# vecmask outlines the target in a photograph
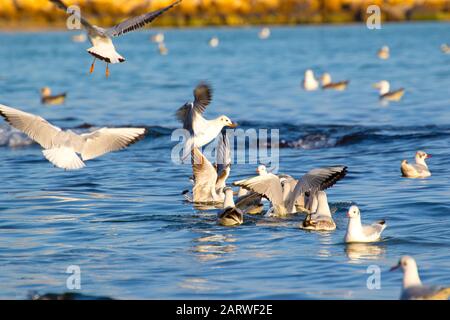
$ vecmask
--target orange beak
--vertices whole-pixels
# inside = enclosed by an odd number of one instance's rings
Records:
[[[393,271],[399,268],[400,266],[400,264],[398,264],[396,265],[392,267],[391,267],[389,271]]]
[[[233,123],[229,125],[228,126],[228,127],[235,128],[239,125],[237,123]]]
[[[426,158],[431,158],[433,156],[431,154],[427,154]]]

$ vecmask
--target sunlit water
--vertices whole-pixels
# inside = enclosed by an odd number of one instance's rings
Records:
[[[450,284],[450,171],[450,56],[440,52],[439,45],[450,40],[449,24],[399,24],[372,31],[361,26],[273,28],[271,39],[260,41],[257,28],[235,29],[165,30],[168,56],[160,56],[149,38],[151,31],[133,33],[117,39],[117,50],[127,58],[127,63],[111,66],[111,77],[105,80],[103,63],[97,63],[93,76],[88,74],[91,58],[85,51],[89,44],[71,43],[69,32],[25,33],[0,33],[0,102],[38,114],[64,128],[76,128],[87,123],[96,127],[105,126],[146,125],[150,132],[146,139],[125,150],[90,161],[82,171],[68,172],[54,168],[43,157],[40,149],[1,121],[0,126],[0,298],[26,298],[29,292],[66,292],[67,266],[78,265],[81,269],[81,294],[123,298],[328,299],[396,299],[399,295],[402,274],[386,272],[402,255],[409,254],[417,259],[424,283]],[[174,111],[192,97],[192,89],[199,80],[209,80],[215,88],[213,103],[206,112],[207,118],[227,114],[245,128],[278,129],[286,147],[280,150],[280,171],[297,177],[313,167],[342,163],[350,167],[348,176],[327,192],[332,206],[338,208],[335,218],[338,230],[331,233],[310,233],[297,228],[302,216],[280,219],[249,216],[241,227],[228,228],[215,225],[216,211],[197,211],[183,201],[182,190],[189,188],[190,165],[178,166],[171,163],[171,131],[179,126],[174,117]],[[343,242],[347,219],[344,214],[351,203],[358,203],[365,222],[385,218],[388,225],[379,244],[347,246]],[[300,88],[303,71],[310,67],[317,73],[330,72],[335,80],[351,79],[350,86],[346,92],[304,92]],[[433,176],[425,181],[400,178],[399,164],[403,158],[411,159],[418,148],[433,154],[429,162]],[[405,87],[406,93],[402,102],[382,106],[371,84],[382,79],[390,80],[393,88]],[[56,91],[69,91],[66,105],[46,108],[40,104],[38,90],[46,84]],[[366,284],[370,264],[381,268],[381,290],[369,290]],[[233,165],[230,181],[254,175],[256,164]],[[391,47],[391,60],[383,61],[376,59],[376,50],[385,44]],[[213,35],[220,37],[220,46],[213,49],[206,44]]]

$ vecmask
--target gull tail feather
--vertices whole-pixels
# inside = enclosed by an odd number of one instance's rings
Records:
[[[42,151],[46,159],[50,162],[57,167],[68,170],[76,170],[85,167],[84,163],[76,154],[73,149],[65,147],[56,148],[48,149]]]

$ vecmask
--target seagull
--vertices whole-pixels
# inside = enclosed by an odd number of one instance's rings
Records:
[[[400,300],[448,300],[450,295],[450,287],[445,288],[440,286],[429,286],[423,285],[420,279],[417,265],[415,261],[412,257],[408,256],[402,256],[397,265],[393,266],[389,271],[393,271],[399,268],[403,269],[403,282]]]
[[[0,104],[0,115],[12,126],[28,135],[30,138],[38,143],[44,148],[43,153],[46,159],[57,167],[69,170],[75,170],[85,167],[85,161],[98,157],[106,153],[122,149],[134,143],[143,138],[146,132],[146,128],[102,128],[93,132],[79,135],[70,130],[64,131],[48,122],[44,119],[38,116],[28,113]],[[77,154],[81,154],[81,159]]]
[[[315,79],[314,74],[312,70],[309,69],[305,71],[303,83],[302,83],[304,90],[308,91],[312,91],[317,90],[319,86],[319,82]]]
[[[163,43],[165,38],[164,34],[160,32],[156,34],[155,34],[151,37],[151,41],[157,43]]]
[[[227,116],[223,115],[211,120],[205,119],[202,115],[212,100],[212,89],[210,85],[205,83],[200,83],[194,90],[194,102],[188,102],[176,111],[176,116],[179,121],[183,123],[183,128],[189,132],[189,136],[186,140],[185,147],[183,153],[182,160],[186,159],[193,147],[199,148],[207,144],[218,136],[218,135],[224,127],[236,128],[237,124],[232,122]]]
[[[426,159],[430,158],[432,156],[423,151],[417,151],[415,157],[415,164],[409,164],[406,159],[401,162],[401,170],[403,177],[412,178],[425,178],[431,176],[431,172],[430,172],[426,163]]]
[[[271,32],[269,28],[267,27],[265,27],[261,29],[258,35],[261,40],[264,40],[269,38],[271,34]]]
[[[225,226],[234,226],[239,225],[243,223],[243,214],[242,210],[236,207],[233,198],[233,190],[228,187],[224,189],[225,197],[223,209],[218,215],[218,224]]]
[[[378,58],[385,60],[389,59],[390,54],[390,50],[388,46],[383,46],[377,53]]]
[[[90,70],[91,74],[94,70],[94,65],[97,58],[106,62],[106,69],[105,73],[107,78],[109,75],[109,64],[121,63],[125,61],[125,58],[116,51],[111,37],[116,37],[143,27],[145,25],[151,22],[164,13],[173,7],[179,4],[182,0],[178,0],[170,5],[161,9],[135,17],[126,20],[112,27],[107,29],[90,24],[84,17],[80,16],[80,22],[86,30],[92,47],[86,50],[94,57]],[[49,0],[52,2],[59,8],[69,14],[73,14],[62,0]]]
[[[80,43],[85,42],[87,38],[86,35],[87,34],[82,33],[81,34],[73,35],[72,37],[72,41],[75,42]]]
[[[336,82],[333,83],[331,77],[332,76],[328,73],[324,73],[321,78],[322,85],[322,89],[333,89],[338,91],[342,91],[346,89],[349,83],[349,81],[348,80]]]
[[[446,54],[450,54],[450,46],[447,44],[442,44],[441,47],[440,46],[442,52]]]
[[[386,224],[384,220],[379,221],[370,225],[362,225],[361,222],[360,210],[356,205],[352,205],[349,209],[347,215],[349,221],[346,233],[344,239],[346,243],[362,242],[366,243],[379,241],[381,234],[386,227]]]
[[[219,38],[215,36],[213,37],[209,40],[209,46],[213,48],[214,48],[218,47],[219,43]]]
[[[67,95],[66,93],[56,94],[58,95],[52,95],[51,89],[49,87],[45,87],[41,89],[41,104],[58,105],[64,103]]]
[[[295,205],[298,198],[306,193],[313,195],[318,191],[323,190],[333,185],[346,175],[347,167],[343,166],[330,167],[320,168],[311,170],[298,180],[284,176],[278,176],[272,173],[268,173],[264,175],[260,175],[255,177],[234,182],[233,186],[239,186],[259,194],[271,202],[271,206],[266,214],[270,216],[283,216],[297,212]]]
[[[390,91],[390,85],[388,81],[384,80],[374,84],[373,87],[379,89],[379,96],[381,100],[394,101],[399,101],[403,97],[405,90],[402,88],[399,89],[394,91]]]
[[[330,211],[327,199],[326,193],[323,191],[318,191],[316,197],[318,202],[317,211],[312,214],[308,214],[307,216],[300,226],[300,228],[307,230],[324,231],[332,231],[336,229],[336,225],[331,215],[331,211]]]

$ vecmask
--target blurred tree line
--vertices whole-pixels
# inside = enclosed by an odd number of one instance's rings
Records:
[[[156,20],[155,25],[167,26],[240,25],[263,24],[336,23],[352,22],[365,20],[367,7],[374,4],[379,5],[381,9],[383,21],[424,20],[450,20],[450,0],[183,0],[182,4]],[[0,0],[0,27],[6,28],[25,27],[64,27],[64,14],[47,0]],[[101,25],[111,25],[129,16],[136,15],[168,5],[175,0],[65,0],[66,4],[80,6],[83,14],[87,15],[92,22]]]

